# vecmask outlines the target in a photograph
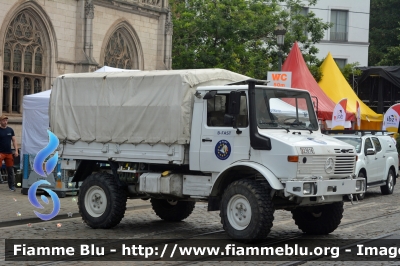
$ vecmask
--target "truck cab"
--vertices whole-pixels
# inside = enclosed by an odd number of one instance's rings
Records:
[[[247,85],[238,85],[203,87],[197,89],[194,106],[190,152],[190,169],[209,173],[212,178],[207,182],[195,184],[197,191],[204,189],[209,203],[209,210],[220,210],[225,230],[238,238],[237,229],[246,230],[250,225],[250,221],[244,222],[242,206],[250,210],[252,204],[249,200],[235,194],[238,190],[235,186],[251,187],[247,180],[255,180],[262,183],[272,198],[273,208],[291,210],[296,223],[303,232],[314,234],[330,233],[339,225],[343,209],[342,196],[363,193],[364,189],[364,180],[355,178],[354,172],[357,155],[354,147],[344,142],[322,134],[319,128],[313,104],[309,93],[302,90],[261,85],[255,81],[248,81]],[[230,210],[240,210],[233,215]],[[335,221],[332,223],[324,223],[329,220]],[[322,218],[315,219],[320,214]]]
[[[198,87],[194,105],[190,154],[190,169],[211,173],[214,182],[218,184],[227,176],[226,169],[231,169],[230,173],[239,170],[250,173],[250,168],[257,166],[272,188],[301,205],[310,205],[322,202],[333,202],[339,200],[341,194],[352,194],[352,187],[339,185],[339,180],[348,178],[354,174],[356,155],[355,148],[351,145],[322,134],[319,127],[310,94],[306,91],[295,89],[254,85],[254,89],[247,85],[238,85],[203,87]],[[310,189],[304,190],[299,180],[309,180]],[[318,184],[318,180],[324,180],[332,184],[326,185]]]

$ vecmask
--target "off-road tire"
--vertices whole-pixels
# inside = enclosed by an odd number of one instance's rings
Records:
[[[273,225],[274,215],[274,208],[269,190],[262,184],[253,180],[242,179],[231,183],[226,189],[222,197],[220,211],[221,222],[226,233],[235,240],[247,243],[254,242],[264,239],[268,236]]]
[[[395,178],[392,168],[391,170],[390,168],[387,176],[386,185],[380,187],[382,195],[388,195],[392,194],[394,190]]]
[[[363,178],[365,178],[365,191],[366,192],[362,193],[356,195],[358,199],[358,200],[362,200],[366,197],[365,196],[367,189],[367,180],[363,172],[359,172],[358,177]]]
[[[339,225],[343,216],[343,202],[337,202],[329,204],[324,205],[309,207],[300,207],[292,210],[292,216],[296,224],[300,230],[307,234],[318,235],[325,235],[330,233],[334,231]]]
[[[195,201],[174,201],[162,199],[157,199],[151,198],[151,204],[153,209],[157,216],[166,221],[173,222],[178,222],[183,220],[190,216],[195,207]]]
[[[117,186],[113,176],[108,173],[103,172],[93,174],[86,178],[81,187],[78,199],[79,212],[81,215],[84,222],[91,227],[95,229],[101,228],[102,229],[106,229],[111,228],[119,224],[123,217],[126,209],[127,194],[125,188]]]

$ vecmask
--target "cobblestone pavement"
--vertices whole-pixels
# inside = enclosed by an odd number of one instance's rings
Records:
[[[0,265],[122,265],[232,265],[232,262],[170,262],[166,261],[136,262],[92,262],[88,261],[78,262],[4,262],[4,239],[60,239],[106,239],[110,241],[118,239],[185,239],[195,236],[200,239],[208,238],[210,233],[218,232],[212,235],[212,239],[229,239],[223,230],[220,221],[219,212],[207,212],[207,204],[201,202],[197,203],[192,215],[182,222],[172,223],[161,221],[149,207],[149,202],[140,200],[128,200],[125,216],[119,225],[112,229],[105,230],[99,229],[94,230],[85,225],[79,215],[76,203],[78,197],[71,195],[61,199],[61,209],[57,219],[48,221],[40,221],[33,212],[34,207],[30,205],[27,196],[21,195],[19,191],[10,193],[6,184],[0,184],[0,202],[2,207],[0,211],[0,232],[2,241],[0,243]],[[381,195],[379,188],[368,191],[365,200],[353,205],[346,200],[344,216],[340,227],[330,235],[318,237],[328,242],[340,239],[369,239],[398,231],[400,223],[400,193],[397,185],[394,194],[387,196]],[[274,225],[268,238],[280,239],[297,236],[302,233],[297,227],[291,217],[291,213],[279,209],[275,214]],[[366,262],[315,261],[306,263],[303,265],[367,265]],[[262,262],[250,261],[239,263],[245,265],[279,265],[285,262]],[[20,225],[4,226],[7,222],[20,220]],[[376,265],[395,265],[395,262],[376,262]],[[386,217],[379,219],[370,219],[384,215]],[[51,212],[52,205],[45,210]],[[68,217],[68,213],[72,213],[72,217]],[[30,224],[24,222],[28,220]]]

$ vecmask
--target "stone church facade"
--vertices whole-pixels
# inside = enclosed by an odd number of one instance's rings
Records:
[[[9,126],[13,127],[20,144],[21,137],[22,103],[23,96],[50,89],[53,81],[57,76],[67,73],[91,72],[105,65],[118,68],[146,70],[171,69],[172,22],[168,6],[168,0],[0,0],[0,94],[2,105],[1,113],[9,116]]]

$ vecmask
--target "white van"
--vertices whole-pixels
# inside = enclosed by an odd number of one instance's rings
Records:
[[[354,146],[358,155],[358,159],[356,164],[355,173],[360,177],[366,178],[367,189],[370,188],[380,186],[382,194],[387,195],[393,193],[394,187],[398,173],[398,167],[399,163],[398,158],[398,153],[396,147],[396,141],[385,132],[377,131],[354,131],[350,130],[336,131],[327,131],[331,136]],[[366,193],[356,194],[359,200],[364,199]]]

